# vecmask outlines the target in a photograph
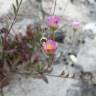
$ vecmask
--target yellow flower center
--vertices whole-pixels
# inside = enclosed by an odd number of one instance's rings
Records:
[[[50,49],[52,49],[52,45],[50,44],[48,44],[47,48]]]

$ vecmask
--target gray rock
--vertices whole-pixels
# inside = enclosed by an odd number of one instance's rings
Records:
[[[95,4],[96,6],[96,1],[94,0],[90,1],[92,0],[57,0],[55,12],[54,11],[55,1],[53,0],[49,1],[51,0],[42,0],[44,1],[42,5],[43,5],[43,8],[47,13],[52,14],[54,13],[61,16],[65,19],[71,20],[74,19],[79,19],[81,21],[87,22],[91,20],[95,20],[96,18],[96,8]],[[49,6],[45,6],[48,4],[49,4]]]
[[[66,96],[81,96],[81,94],[80,90],[78,90],[74,89],[76,88],[72,89],[71,88],[67,90],[67,92]]]
[[[85,24],[82,29],[83,33],[83,34],[85,37],[85,38],[89,39],[87,38],[92,39],[94,39],[96,36],[96,23],[95,22],[92,22]]]
[[[34,0],[24,0],[24,4],[23,2],[22,6],[20,10],[20,14],[19,17],[22,18],[22,16],[25,17],[33,18],[38,17],[42,18],[42,12],[46,15],[50,14],[51,16],[54,12],[57,15],[61,16],[65,19],[69,20],[78,19],[81,21],[87,22],[91,20],[94,21],[92,20],[96,20],[96,1],[94,0],[77,0],[79,1],[75,0],[57,0],[55,12],[54,11],[55,4],[54,0],[42,0],[42,4],[40,5],[39,5],[39,3]],[[8,1],[10,0],[6,0],[6,3],[4,0],[0,0],[0,18],[3,15],[7,14],[10,10],[12,8],[11,6],[13,2],[14,4],[14,1],[12,0]],[[42,9],[40,9],[40,7],[41,5]],[[4,6],[8,5],[7,6],[7,7]]]
[[[82,46],[79,53],[78,54],[78,59],[77,57],[78,65],[80,65],[82,67],[85,72],[90,72],[95,74],[96,72],[96,37],[94,40],[90,40],[86,42],[84,46]]]

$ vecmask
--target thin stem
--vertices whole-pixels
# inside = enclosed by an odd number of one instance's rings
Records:
[[[8,34],[9,34],[13,26],[14,25],[18,15],[19,10],[23,0],[21,0],[17,9],[17,11],[12,23],[9,29]]]
[[[82,78],[78,78],[72,77],[73,78],[66,76],[61,75],[63,76],[59,75],[58,75],[45,73],[43,74],[46,76],[57,78],[69,79],[82,80],[87,80],[85,79],[81,77]],[[40,75],[42,73],[35,72],[37,73],[27,72],[21,72],[23,73],[19,72],[13,72],[19,75],[32,75],[37,76],[35,75]],[[4,96],[4,95],[3,94],[3,96]]]
[[[18,15],[19,10],[23,0],[21,0],[17,9],[17,11],[14,18],[12,23],[8,31],[8,33],[7,33],[5,38],[4,39],[8,37],[8,35],[10,32],[13,26],[14,25]],[[4,64],[4,56],[5,58],[4,47],[3,49],[2,52],[3,50],[2,55],[2,60]],[[3,45],[3,42],[2,43]]]
[[[55,40],[55,31],[53,29],[52,35],[52,39]]]
[[[37,72],[32,74],[31,72],[21,72],[23,73],[19,72],[15,72],[16,74],[23,75],[37,75],[41,74]],[[61,76],[59,75],[49,74],[45,73],[46,76],[55,77],[59,78],[63,78],[68,79],[68,77]],[[76,78],[71,78],[74,79]]]

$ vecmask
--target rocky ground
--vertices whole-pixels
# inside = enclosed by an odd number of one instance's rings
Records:
[[[78,52],[77,58],[77,62],[75,65],[78,67],[72,67],[69,65],[65,65],[64,62],[60,62],[59,64],[54,65],[54,69],[50,75],[56,75],[60,74],[63,70],[70,73],[70,74],[75,73],[77,77],[80,73],[81,69],[85,72],[89,72],[93,74],[95,77],[96,71],[96,63],[95,65],[96,57],[96,38],[95,40],[96,32],[95,34],[96,28],[96,23],[94,22],[90,23],[89,21],[92,20],[90,21],[94,20],[95,17],[94,17],[95,12],[93,12],[94,14],[91,16],[87,14],[86,16],[86,13],[90,11],[96,11],[91,8],[93,3],[94,6],[95,8],[95,3],[92,2],[95,0],[87,0],[86,1],[89,1],[86,3],[84,0],[79,0],[79,2],[75,2],[75,0],[71,0],[74,2],[72,4],[70,1],[66,7],[66,8],[61,5],[63,4],[67,5],[67,0],[63,1],[65,0],[57,0],[58,2],[55,13],[60,15],[62,16],[64,15],[63,19],[68,20],[78,19],[83,22],[87,24],[83,26],[82,30],[87,33],[85,34],[86,38],[86,43],[80,47],[80,52]],[[96,96],[96,90],[95,86],[91,85],[90,82],[85,81],[81,79],[77,79],[67,78],[69,79],[55,77],[53,76],[48,76],[49,84],[46,84],[43,80],[39,79],[33,79],[31,76],[26,78],[23,76],[17,75],[17,76],[13,78],[15,79],[11,81],[10,85],[5,88],[4,89],[4,95],[7,96],[39,96],[37,95],[42,96]],[[14,29],[19,29],[17,30],[22,33],[26,28],[27,25],[39,20],[38,18],[41,18],[42,12],[41,14],[40,9],[38,3],[33,0],[28,0],[30,1],[25,1],[22,6],[19,15],[18,20],[19,21],[15,24]],[[50,7],[52,4],[53,3],[49,0],[45,2],[43,2],[43,7],[45,11],[45,8],[48,14],[50,12],[49,8],[47,10],[45,5],[49,3],[48,2],[50,2],[50,6],[47,7]],[[6,11],[4,11],[2,11],[5,13],[2,13],[3,17],[1,15],[1,20],[0,18],[1,23],[3,22],[2,19],[3,18],[5,22],[6,14],[5,16]],[[63,50],[63,51],[67,49],[66,48],[64,44],[60,44],[60,51]],[[9,12],[8,15],[13,17],[10,11],[7,12]],[[77,9],[77,6],[79,3],[81,7],[82,6],[81,10],[80,8],[79,6]],[[50,11],[52,12],[54,11],[54,5],[52,7],[53,9]],[[90,7],[90,10],[85,8],[88,7],[86,6]],[[1,10],[3,9],[5,10],[2,6]],[[80,11],[83,9],[84,7],[84,11]],[[88,2],[89,2],[89,5],[87,4]],[[6,8],[9,9],[9,8],[10,7]],[[14,31],[18,32],[16,30]],[[85,7],[84,5],[85,3]],[[78,12],[79,10],[79,14]],[[33,19],[34,17],[34,21]],[[11,2],[10,3],[11,5]],[[64,3],[61,3],[62,2]],[[73,10],[70,10],[71,9]]]

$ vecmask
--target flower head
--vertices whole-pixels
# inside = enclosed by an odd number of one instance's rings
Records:
[[[80,26],[80,21],[73,21],[71,24],[72,27],[76,29],[78,29]]]
[[[50,54],[50,55],[55,53],[57,49],[58,45],[57,42],[56,42],[53,40],[49,39],[45,42],[43,42],[43,50],[44,50],[46,54]]]
[[[48,19],[48,26],[53,29],[56,30],[59,26],[60,21],[60,17],[58,16],[49,16]]]

